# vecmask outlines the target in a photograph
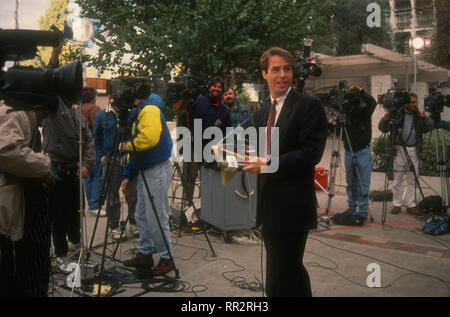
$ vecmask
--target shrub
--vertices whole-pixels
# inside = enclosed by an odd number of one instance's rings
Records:
[[[423,151],[420,158],[419,172],[421,176],[439,176],[439,173],[437,169],[436,144],[436,129],[423,135]],[[387,137],[379,137],[374,139],[372,146],[374,153],[374,171],[384,171],[388,170],[388,161],[390,153],[387,144]],[[445,153],[447,161],[447,170],[450,170],[450,131],[444,131],[445,145]],[[442,160],[442,152],[441,129],[439,132],[439,150]]]

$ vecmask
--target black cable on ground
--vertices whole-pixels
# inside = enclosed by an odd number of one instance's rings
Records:
[[[450,281],[447,281],[432,275],[405,268],[399,265],[388,262],[371,256],[354,251],[345,249],[328,244],[319,239],[315,238],[309,237],[309,239],[319,242],[329,247],[346,252],[354,254],[374,260],[409,272],[401,275],[396,279],[393,282],[389,283],[385,286],[374,288],[377,289],[385,289],[390,287],[402,278],[409,275],[415,275],[424,276],[429,278],[434,279],[442,283],[450,290]],[[315,262],[309,262],[307,263],[309,266],[321,268],[329,270],[340,276],[351,283],[357,285],[361,287],[373,289],[373,288],[366,285],[360,284],[351,280],[342,274],[340,272],[336,271],[339,267],[335,262],[330,259],[310,251],[305,251],[311,254],[318,256],[331,262],[334,264],[334,267],[327,267],[322,265]]]

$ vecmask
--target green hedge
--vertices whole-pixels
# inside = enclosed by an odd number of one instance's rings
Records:
[[[423,135],[423,151],[427,152],[422,154],[420,158],[424,160],[420,162],[420,175],[425,176],[439,176],[437,168],[436,155],[436,136],[435,129],[431,132]],[[375,171],[379,170],[384,171],[386,170],[388,162],[389,151],[386,144],[387,142],[387,137],[383,138],[379,137],[374,139],[372,146],[374,153],[374,158],[375,162],[374,167]],[[444,131],[445,135],[447,166],[447,170],[450,170],[450,131]],[[441,138],[439,141],[440,151],[442,150]],[[430,133],[432,134],[427,148],[427,144]],[[439,137],[441,136],[441,132],[439,130]]]

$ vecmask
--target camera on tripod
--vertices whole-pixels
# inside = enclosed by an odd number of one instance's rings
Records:
[[[174,105],[176,109],[181,109],[183,106],[192,107],[196,99],[200,95],[206,95],[208,89],[204,81],[199,77],[192,75],[186,75],[182,76],[177,76],[174,82],[169,82],[167,85],[166,98],[168,105]]]
[[[361,98],[360,93],[353,90],[349,90],[347,87],[347,80],[340,80],[337,86],[333,87],[330,91],[326,96],[326,102],[330,108],[334,110],[338,114],[344,114],[350,112],[357,107],[361,106]]]
[[[132,108],[134,103],[135,99],[146,99],[150,95],[151,89],[152,80],[148,77],[131,77],[129,78],[119,78],[113,79],[108,81],[106,89],[107,93],[113,100],[112,105],[119,108]]]
[[[150,86],[152,82],[149,77],[131,77],[129,78],[118,78],[108,81],[106,89],[107,93],[113,100],[111,104],[113,107],[117,107],[119,110],[118,118],[119,118],[119,127],[126,127],[128,123],[129,112],[134,105],[136,99],[146,99],[149,97],[151,90]]]
[[[82,83],[82,70],[81,63],[77,60],[56,69],[44,69],[34,68],[30,66],[22,66],[16,65],[8,69],[6,72],[0,69],[0,99],[5,101],[7,105],[18,110],[36,110],[54,108],[57,104],[58,98],[64,99],[67,107],[81,103]],[[37,51],[37,46],[52,46],[57,47],[62,41],[62,36],[60,32],[47,31],[25,30],[4,30],[0,29],[0,67],[4,66],[6,61],[19,61],[34,58]]]
[[[446,107],[450,107],[450,95],[445,95],[440,92],[433,92],[432,94],[426,97],[425,96],[424,105],[425,111],[433,113],[440,113],[444,111],[444,106]]]
[[[392,114],[396,114],[400,110],[403,105],[410,103],[410,93],[404,90],[392,89],[386,93],[378,96],[378,104],[381,104],[386,111]]]
[[[311,47],[312,43],[312,39],[304,39],[304,43],[303,57],[296,60],[293,71],[293,83],[296,84],[299,91],[303,91],[303,88],[305,84],[305,80],[311,75],[318,77],[320,76],[322,71],[320,67],[316,64],[315,60],[310,58]]]

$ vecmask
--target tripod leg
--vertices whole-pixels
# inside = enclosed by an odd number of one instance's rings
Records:
[[[436,156],[437,166],[441,183],[442,203],[443,212],[448,212],[449,202],[450,198],[450,194],[449,177],[447,167],[448,162],[446,152],[447,154],[447,148],[445,142],[445,136],[444,130],[441,130],[441,135],[440,141],[438,136],[439,134],[437,127],[436,130]],[[440,146],[438,145],[439,141],[441,142]]]
[[[203,231],[206,238],[208,244],[211,250],[213,258],[214,257],[216,257],[216,255],[213,248],[208,235],[207,234],[207,229],[206,231],[204,227],[203,230]],[[192,200],[193,194],[192,196],[188,198],[190,203],[193,207],[194,208],[194,212],[196,215],[198,219],[200,219],[197,208],[196,208],[194,203]],[[179,166],[177,164],[176,166],[177,170],[180,176],[182,173]],[[184,178],[181,176],[182,181],[183,183],[183,187],[187,186],[187,185]]]
[[[339,166],[340,152],[340,146],[342,138],[342,134],[343,132],[341,128],[339,137],[336,149],[336,138],[337,128],[335,128],[333,136],[332,150],[332,154],[330,166],[330,170],[329,189],[327,207],[325,214],[327,218],[326,219],[328,222],[328,217],[330,213],[332,204],[332,200],[334,196],[335,188],[336,175],[336,171]]]
[[[387,207],[387,203],[386,199],[383,200],[382,209],[382,223],[383,227],[386,221]],[[385,193],[388,189],[388,184],[389,180],[387,172],[385,175],[384,191]]]
[[[402,147],[405,159],[410,171],[412,171],[414,178],[415,183],[418,187],[422,197],[422,199],[424,198],[424,194],[421,186],[419,181],[418,172],[418,161],[416,165],[415,165],[411,159],[411,158],[407,150],[405,145],[400,146]],[[414,196],[415,194],[415,188],[414,190]]]

